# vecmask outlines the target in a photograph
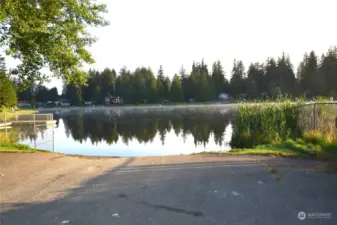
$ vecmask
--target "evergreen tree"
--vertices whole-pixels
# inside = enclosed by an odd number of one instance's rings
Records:
[[[243,94],[246,92],[245,87],[245,69],[242,61],[241,60],[235,61],[237,60],[234,60],[232,72],[232,76],[230,82],[230,92],[233,97],[237,97],[241,94]]]
[[[265,72],[265,76],[266,90],[268,96],[274,98],[272,97],[276,97],[276,89],[278,86],[277,70],[277,66],[276,62],[274,58],[268,58],[264,68]]]
[[[83,100],[82,93],[82,89],[81,87],[77,87],[73,84],[65,84],[63,88],[63,96],[70,101],[71,105],[81,105]]]
[[[119,76],[117,79],[116,87],[117,95],[123,97],[124,101],[127,103],[135,103],[134,100],[135,91],[133,86],[134,80],[133,75],[132,77],[131,72],[124,67],[120,71]]]
[[[115,95],[115,89],[116,77],[116,73],[114,69],[110,70],[111,69],[107,68],[103,70],[104,71],[100,74],[101,80],[101,88],[103,93],[102,93],[104,97],[107,97],[108,95],[113,96]]]
[[[169,99],[170,97],[170,95],[171,81],[169,77],[166,77],[164,81],[164,95],[165,99]]]
[[[59,100],[59,97],[58,92],[56,87],[50,89],[48,94],[50,102],[51,101],[55,101]]]
[[[227,92],[228,94],[228,81],[225,77],[225,72],[224,74],[223,68],[220,61],[219,60],[215,62],[214,63],[212,69],[212,79],[215,91],[215,92],[217,95],[223,92]]]
[[[49,95],[49,91],[48,88],[42,85],[38,85],[35,91],[35,95],[36,101],[41,102],[45,102],[50,101]]]
[[[323,55],[320,64],[319,69],[320,77],[326,81],[326,86],[325,95],[327,96],[331,96],[337,98],[337,51],[337,47],[334,47],[330,48],[326,54],[327,55]]]
[[[193,96],[197,102],[198,101],[202,102],[205,101],[209,101],[215,98],[215,93],[213,81],[210,75],[209,75],[207,66],[204,62],[203,59],[201,63],[193,63],[192,67],[192,71],[190,76],[191,88],[193,91]]]
[[[281,88],[282,93],[284,93],[288,95],[292,95],[294,94],[295,82],[295,75],[294,73],[292,64],[291,64],[289,56],[287,56],[283,53],[281,57],[279,57],[277,63],[276,77],[277,87]]]
[[[158,71],[157,78],[156,87],[159,101],[160,100],[162,100],[166,98],[167,96],[166,97],[165,84],[165,78],[163,68],[161,64],[160,67]]]
[[[297,76],[299,80],[299,84],[301,88],[301,90],[305,92],[307,97],[308,96],[313,97],[313,96],[322,95],[326,94],[326,84],[325,77],[321,74],[319,72],[318,64],[318,60],[316,55],[314,51],[311,51],[309,55],[307,54],[304,55],[304,58],[300,65],[298,69],[298,74]]]
[[[157,83],[156,78],[154,74],[151,69],[148,69],[147,78],[147,89],[149,90],[148,95],[148,100],[153,103],[155,103],[157,100]]]
[[[179,74],[181,78],[182,88],[183,90],[184,100],[187,101],[192,97],[192,93],[190,81],[190,78],[183,66],[181,66],[181,68],[179,72]]]
[[[264,73],[264,67],[258,63],[256,63],[250,65],[247,73],[246,87],[247,95],[252,98],[258,98],[262,97],[266,90],[266,85]]]
[[[171,87],[170,92],[170,100],[173,102],[180,102],[184,101],[184,95],[182,87],[182,84],[180,78],[176,73],[173,78]]]

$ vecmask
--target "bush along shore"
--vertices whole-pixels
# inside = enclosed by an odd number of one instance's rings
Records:
[[[336,128],[337,105],[330,102],[323,98],[316,98],[315,103],[307,104],[301,103],[295,104],[289,101],[280,101],[274,104],[267,103],[251,104],[243,103],[239,105],[237,116],[233,125],[233,134],[231,142],[232,150],[225,154],[259,154],[289,156],[313,156],[321,158],[337,158],[337,139]]]

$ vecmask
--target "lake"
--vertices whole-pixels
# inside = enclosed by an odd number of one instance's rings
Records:
[[[33,126],[28,126],[16,128],[19,132],[20,143],[27,144],[32,147],[36,146],[38,148],[68,154],[95,156],[115,156],[119,157],[140,156],[158,156],[188,154],[209,151],[225,151],[230,150],[230,143],[232,132],[232,122],[235,115],[235,107],[223,104],[213,105],[164,106],[146,106],[102,107],[55,109],[48,109],[40,110],[40,113],[53,113],[56,126],[52,127],[40,126],[33,128]]]

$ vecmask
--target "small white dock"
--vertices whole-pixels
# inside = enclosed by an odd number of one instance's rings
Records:
[[[5,122],[7,123],[1,122],[0,125],[0,130],[3,129],[10,129],[12,124],[11,122]]]
[[[32,125],[36,124],[41,125],[52,125],[56,124],[57,121],[55,120],[18,120],[16,121],[12,121],[12,123],[11,123],[13,126],[18,125]]]
[[[11,117],[11,121],[5,121],[4,123],[0,123],[0,128],[7,128],[10,126],[14,126],[12,127],[23,125],[35,125],[33,126],[40,125],[47,125],[45,126],[55,125],[57,121],[53,119],[53,114],[19,114],[12,118]]]

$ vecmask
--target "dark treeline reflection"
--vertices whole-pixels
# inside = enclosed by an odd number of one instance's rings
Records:
[[[19,126],[16,126],[16,127],[12,129],[13,133],[16,133],[19,140],[30,140],[31,142],[38,139],[40,137],[43,141],[46,137],[47,139],[47,136],[52,134],[52,132],[48,126],[44,125],[35,125],[37,126],[29,125],[23,125]],[[56,127],[58,124],[57,122]]]
[[[88,114],[82,114],[62,116],[62,120],[64,124],[67,137],[71,136],[75,140],[81,143],[89,139],[94,145],[103,141],[109,144],[114,144],[121,140],[126,144],[135,139],[140,143],[151,143],[158,134],[162,143],[164,146],[166,135],[173,130],[177,136],[182,134],[184,141],[189,134],[193,136],[195,145],[201,144],[206,145],[213,133],[214,142],[219,145],[224,144],[224,135],[226,127],[230,124],[231,116],[227,115],[223,115],[219,113],[210,115],[173,115],[143,114],[129,115],[122,117],[117,117],[101,114],[96,114],[92,113]]]

